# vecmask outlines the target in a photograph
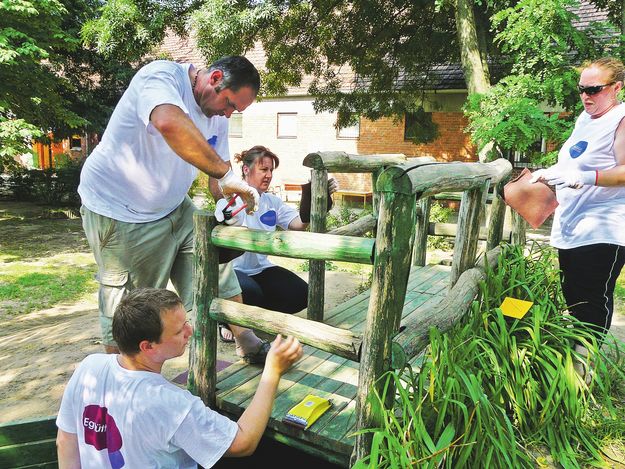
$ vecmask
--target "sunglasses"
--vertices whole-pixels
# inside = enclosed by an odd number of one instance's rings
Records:
[[[616,82],[612,82],[607,84],[601,85],[589,86],[583,87],[585,86],[578,85],[578,90],[580,95],[585,93],[589,96],[592,96],[597,94],[602,91],[605,87],[609,86],[615,83]]]

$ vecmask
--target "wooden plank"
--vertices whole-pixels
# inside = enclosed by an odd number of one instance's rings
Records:
[[[380,389],[381,384],[379,378],[390,369],[390,361],[392,346],[391,339],[399,329],[410,269],[411,254],[410,245],[413,238],[415,223],[414,195],[397,192],[386,192],[381,195],[380,210],[375,252],[371,297],[367,311],[360,366],[357,401],[357,429],[374,427],[380,425],[379,414],[375,412],[367,398],[372,389]],[[371,444],[371,434],[360,434],[356,439],[353,456],[360,459],[368,454]],[[399,179],[398,184],[406,184],[405,172]]]
[[[412,266],[424,266],[426,262],[427,248],[427,239],[429,227],[429,222],[431,207],[431,197],[424,197],[417,201],[417,222],[415,230],[415,238],[413,244],[413,251]]]
[[[326,230],[326,218],[328,199],[328,174],[326,169],[313,169],[311,181],[311,219],[309,228],[311,233],[324,233]],[[325,260],[309,260],[309,280],[307,310],[307,318],[314,321],[323,321],[324,306],[325,276]]]
[[[488,229],[486,251],[489,251],[499,245],[503,238],[507,238],[504,232],[504,226],[506,207],[505,201],[498,195],[499,187],[503,184],[499,183],[495,188],[495,192],[493,201],[491,207],[488,225]],[[510,239],[510,234],[508,234],[508,239]]]
[[[295,336],[301,343],[311,345],[318,349],[325,350],[353,360],[358,360],[358,354],[363,338],[349,330],[338,328],[319,322],[279,312],[267,310],[259,307],[241,304],[226,300],[216,299],[211,302],[210,313],[211,317],[217,321],[249,328],[253,328],[271,334],[281,334]]]
[[[57,433],[56,421],[56,417],[12,421],[0,425],[0,447],[8,446],[45,439],[55,438]]]
[[[461,203],[460,212],[458,218],[458,231],[455,239],[452,268],[450,279],[450,286],[454,285],[462,273],[475,265],[475,261],[479,231],[479,220],[480,214],[484,206],[484,197],[487,192],[490,182],[489,180],[482,179],[480,184],[465,192]]]
[[[268,427],[265,432],[265,436],[275,440],[290,447],[294,448],[311,455],[319,459],[325,460],[333,464],[344,467],[349,467],[349,454],[341,453],[333,450],[332,445],[320,446],[315,445],[310,442],[303,441],[299,438],[283,434]],[[288,465],[288,462],[284,464]]]
[[[341,236],[324,233],[319,233],[295,231],[282,231],[270,232],[239,227],[220,225],[211,230],[211,242],[217,246],[276,256],[304,259],[342,261],[372,265],[372,258],[375,240],[374,239],[351,236]]]
[[[464,191],[481,187],[483,179],[488,179],[495,184],[507,177],[512,172],[512,167],[509,161],[502,158],[488,163],[463,163],[459,162],[428,164],[417,166],[411,162],[405,165],[391,167],[386,169],[379,177],[376,189],[381,192],[395,193],[399,192],[404,193],[408,191],[421,197],[430,196],[447,191]],[[408,176],[410,182],[406,184],[404,175]]]
[[[353,222],[343,226],[334,229],[328,232],[328,234],[338,235],[355,236],[361,236],[368,232],[373,231],[377,223],[377,219],[372,215],[370,214],[358,219]]]
[[[54,438],[36,441],[7,446],[0,447],[0,467],[5,468],[15,468],[30,465],[53,462],[57,460],[56,441],[56,437]]]
[[[188,388],[193,394],[198,395],[207,406],[213,408],[215,404],[217,350],[217,322],[212,319],[209,314],[209,309],[212,299],[216,297],[218,292],[218,255],[216,247],[210,242],[211,232],[218,222],[211,213],[197,211],[194,215],[194,264],[193,285],[194,295],[193,334],[190,341],[189,360]]]
[[[430,222],[428,225],[428,234],[432,236],[455,237],[458,232],[458,225],[454,223],[450,223]],[[489,233],[491,232],[491,224],[487,227],[480,227],[478,240],[488,240]],[[500,240],[503,239],[509,240],[511,235],[511,230],[504,230],[499,236]]]
[[[357,155],[339,151],[327,151],[325,152],[316,152],[308,154],[303,161],[304,166],[316,169],[324,169],[330,172],[341,173],[368,173],[385,166],[400,164],[404,164],[408,161],[405,155],[401,154],[383,154]],[[422,159],[428,161],[434,161],[431,157],[412,158],[411,160]]]

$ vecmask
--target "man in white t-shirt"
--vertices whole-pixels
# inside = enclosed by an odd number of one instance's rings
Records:
[[[187,311],[192,310],[193,232],[193,213],[195,208],[187,193],[199,170],[218,180],[221,189],[227,197],[238,192],[253,212],[258,203],[258,193],[233,173],[229,165],[228,119],[234,111],[243,111],[255,100],[260,84],[259,72],[246,58],[238,56],[223,57],[205,69],[168,61],[155,61],[141,68],[134,77],[115,109],[99,144],[85,162],[78,191],[81,197],[83,226],[98,266],[99,306],[103,343],[108,353],[117,353],[118,349],[111,335],[112,313],[123,296],[133,289],[141,287],[165,288],[170,280],[182,298]],[[240,288],[230,265],[226,263],[220,272],[219,297],[241,302]],[[242,354],[263,361],[269,346],[252,334],[245,334],[241,340]],[[236,336],[243,329],[234,329]]]
[[[58,427],[57,443],[59,468],[196,468],[197,463],[208,469],[223,456],[247,456],[253,453],[267,425],[278,384],[283,373],[302,356],[302,348],[296,338],[278,336],[271,346],[259,385],[252,401],[236,423],[206,407],[198,397],[170,383],[160,374],[163,363],[169,359],[182,355],[192,333],[181,299],[173,292],[162,289],[145,288],[131,291],[119,304],[114,314],[112,332],[121,354],[90,354],[76,369],[65,390],[56,423]]]

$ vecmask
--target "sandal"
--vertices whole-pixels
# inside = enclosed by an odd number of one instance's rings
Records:
[[[219,323],[218,325],[219,337],[222,342],[227,343],[235,343],[234,336],[228,325],[223,323]],[[231,337],[227,337],[224,335],[224,331],[229,331]]]
[[[270,349],[271,345],[268,341],[262,339],[259,349],[255,352],[245,354],[241,358],[245,363],[250,364],[264,364],[268,353]]]

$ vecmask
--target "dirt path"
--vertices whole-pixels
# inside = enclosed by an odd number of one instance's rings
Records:
[[[72,305],[65,305],[21,315],[0,314],[0,423],[17,420],[51,416],[57,413],[64,387],[76,366],[86,355],[102,351],[96,299],[91,300]],[[326,304],[331,307],[344,301],[354,295],[361,280],[357,276],[344,272],[328,272],[326,283]],[[177,359],[168,361],[162,373],[170,380],[187,369],[188,353]],[[232,362],[237,360],[233,345],[218,342],[219,359]],[[305,279],[308,274],[301,274]]]

